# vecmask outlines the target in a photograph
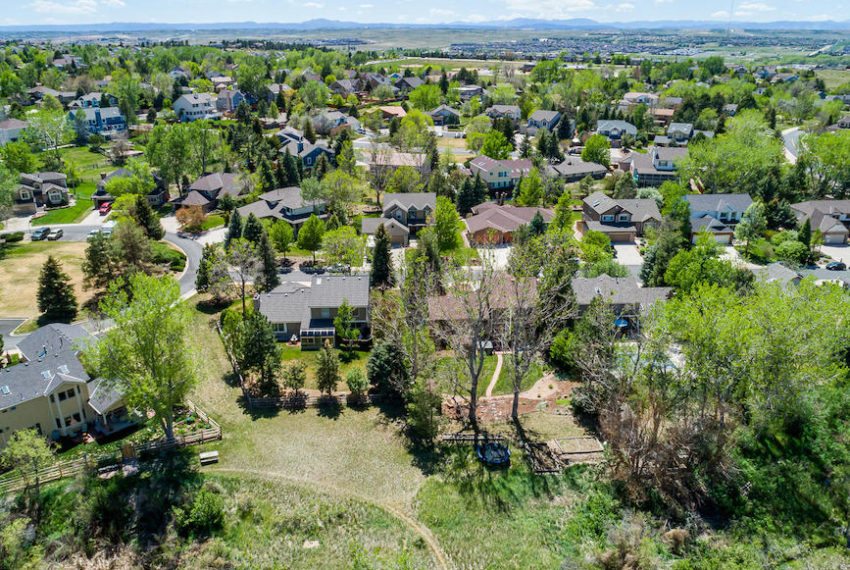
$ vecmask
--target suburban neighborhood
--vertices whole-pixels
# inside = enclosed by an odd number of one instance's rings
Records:
[[[465,27],[344,26],[323,20],[291,37],[277,29],[216,27],[105,31],[100,38],[74,30],[0,32],[0,568],[844,568],[850,559],[850,390],[850,52],[835,53],[845,32],[827,28],[831,44],[815,51],[805,32],[766,30],[777,45],[731,30],[709,46],[692,30],[616,32],[578,27],[568,39],[560,24]]]

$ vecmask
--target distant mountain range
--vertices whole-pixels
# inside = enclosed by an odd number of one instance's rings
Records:
[[[792,21],[761,22],[669,20],[601,23],[591,19],[546,20],[523,18],[483,22],[457,22],[434,24],[411,24],[365,23],[324,19],[314,19],[299,23],[226,22],[218,23],[146,23],[126,22],[54,25],[30,25],[0,26],[0,32],[86,32],[109,33],[159,31],[226,30],[271,30],[294,31],[384,29],[427,28],[484,29],[492,28],[506,29],[565,30],[572,29],[595,30],[630,30],[649,29],[653,30],[718,29],[779,30],[808,30],[839,31],[850,30],[850,21],[820,21],[816,22]]]

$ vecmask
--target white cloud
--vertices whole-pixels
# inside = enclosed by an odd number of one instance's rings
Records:
[[[369,9],[374,7],[374,5],[373,4],[365,3],[366,4],[361,4],[360,3],[359,8],[365,9]]]
[[[324,7],[324,4],[316,2],[308,2],[304,4],[303,3],[303,7],[308,8],[315,8],[320,9]]]
[[[433,16],[451,16],[456,13],[452,10],[436,8],[432,8],[429,13]]]
[[[574,17],[576,13],[589,11],[598,7],[593,0],[504,0],[507,8],[516,12],[522,17],[543,17],[551,19],[567,18]]]
[[[101,4],[110,7],[121,7],[125,6],[125,2],[122,0],[101,0]]]
[[[69,2],[60,2],[49,0],[35,0],[31,6],[33,10],[40,13],[57,14],[91,14],[97,12],[97,4],[96,0],[76,0]]]
[[[735,16],[745,16],[773,11],[775,8],[762,2],[747,2],[739,6],[735,12]]]
[[[622,3],[617,6],[616,11],[619,12],[626,12],[634,10],[635,6],[633,4],[626,2],[627,3]]]
[[[672,3],[675,1],[673,0],[655,0],[655,3],[658,4]]]
[[[710,17],[713,19],[725,19],[729,17],[729,12],[724,10],[722,10],[712,13]]]

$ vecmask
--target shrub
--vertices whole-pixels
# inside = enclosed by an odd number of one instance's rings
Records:
[[[168,264],[171,271],[180,272],[185,268],[186,258],[182,252],[172,249],[165,244],[160,242],[151,242],[151,246],[153,254],[153,262],[157,264]]]
[[[220,495],[204,488],[195,497],[191,505],[186,508],[174,507],[175,522],[179,531],[185,534],[208,534],[221,528],[224,522],[223,501]]]
[[[24,237],[24,231],[15,232],[0,234],[0,239],[4,239],[6,243],[14,243],[22,241]]]

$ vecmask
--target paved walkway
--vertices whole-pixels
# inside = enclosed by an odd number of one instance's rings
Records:
[[[492,392],[496,385],[501,372],[502,367],[503,363],[503,352],[496,352],[497,360],[496,366],[491,380],[486,390],[485,395],[487,397],[492,397]]]

